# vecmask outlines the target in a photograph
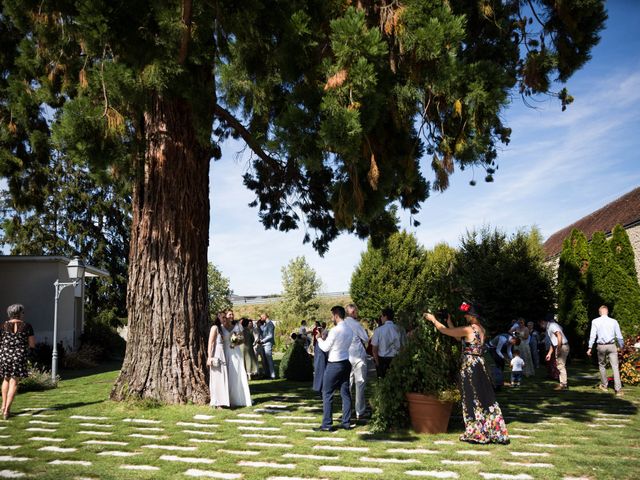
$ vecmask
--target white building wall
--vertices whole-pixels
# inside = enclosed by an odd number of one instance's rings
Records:
[[[20,261],[3,260],[0,264],[0,319],[6,320],[6,307],[17,302],[25,306],[25,320],[33,326],[36,341],[51,344],[53,339],[54,297],[55,293],[54,282],[58,279],[62,282],[68,282],[66,264],[61,261],[36,261],[32,262]],[[66,348],[75,348],[77,343],[77,337],[81,332],[75,332],[74,326],[76,313],[74,288],[70,286],[63,290],[60,297],[58,308],[58,341],[63,343]]]

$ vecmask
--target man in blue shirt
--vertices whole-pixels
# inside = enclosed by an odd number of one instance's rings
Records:
[[[592,355],[592,347],[595,342],[596,344],[601,381],[599,388],[606,392],[608,388],[608,379],[606,369],[607,358],[613,371],[614,385],[616,396],[623,396],[619,370],[618,351],[616,345],[616,341],[621,349],[624,345],[624,341],[619,324],[616,320],[608,316],[608,308],[605,304],[599,307],[600,316],[592,321],[587,353],[588,357]]]

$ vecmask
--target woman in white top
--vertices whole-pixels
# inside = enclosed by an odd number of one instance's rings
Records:
[[[244,343],[244,338],[242,328],[239,323],[234,326],[232,323],[233,317],[233,312],[229,311],[226,316],[222,325],[222,333],[224,344],[224,349],[227,365],[229,392],[229,399],[231,407],[244,407],[252,405],[243,354],[240,347]]]
[[[230,407],[227,364],[223,339],[221,322],[217,317],[210,331],[208,346],[208,355],[207,364],[210,370],[210,380],[209,384],[210,390],[210,405],[219,409],[223,407]]]

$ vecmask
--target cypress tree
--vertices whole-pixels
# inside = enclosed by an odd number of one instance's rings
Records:
[[[594,318],[598,316],[598,310],[600,306],[604,304],[611,307],[614,300],[613,287],[612,283],[615,264],[610,247],[604,232],[598,231],[593,234],[589,247],[590,253],[590,260],[587,278],[588,280],[588,310],[589,318]]]
[[[634,251],[627,233],[625,229],[619,224],[613,228],[611,239],[609,243],[615,262],[622,267],[625,272],[631,277],[637,279],[637,274]]]
[[[616,239],[607,240],[603,231],[594,233],[590,245],[590,259],[588,272],[589,318],[598,317],[598,307],[603,304],[608,306],[612,317],[617,318],[624,336],[634,335],[640,331],[640,323],[637,318],[640,310],[640,286],[635,275],[635,266],[631,276],[629,267],[633,265],[633,251],[630,256],[625,253],[624,248],[625,244],[631,247],[624,229],[616,227]],[[618,263],[621,259],[622,263]]]
[[[588,297],[587,293],[588,287],[589,247],[585,235],[577,229],[573,229],[569,237],[564,240],[558,270],[558,313],[559,321],[563,327],[571,346],[578,347],[582,346],[589,322],[588,307]]]
[[[610,272],[608,285],[611,292],[611,315],[619,321],[624,336],[634,336],[640,333],[640,322],[639,318],[640,306],[640,285],[638,281],[633,250],[627,233],[621,225],[616,225],[609,243],[612,259],[612,264]]]
[[[361,259],[352,276],[350,290],[352,300],[359,308],[361,317],[366,318],[371,321],[379,318],[382,308],[389,307],[394,309],[398,320],[405,321],[409,318],[414,318],[425,307],[426,299],[426,287],[424,279],[425,252],[413,234],[402,231],[390,236],[382,246],[377,248],[370,241],[366,251],[362,253]]]

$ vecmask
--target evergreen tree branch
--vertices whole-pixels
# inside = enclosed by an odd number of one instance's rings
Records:
[[[259,143],[250,131],[227,110],[218,104],[216,104],[214,108],[214,113],[225,121],[232,128],[238,133],[253,152],[261,159],[272,166],[279,168],[282,166],[281,163],[266,153]]]

